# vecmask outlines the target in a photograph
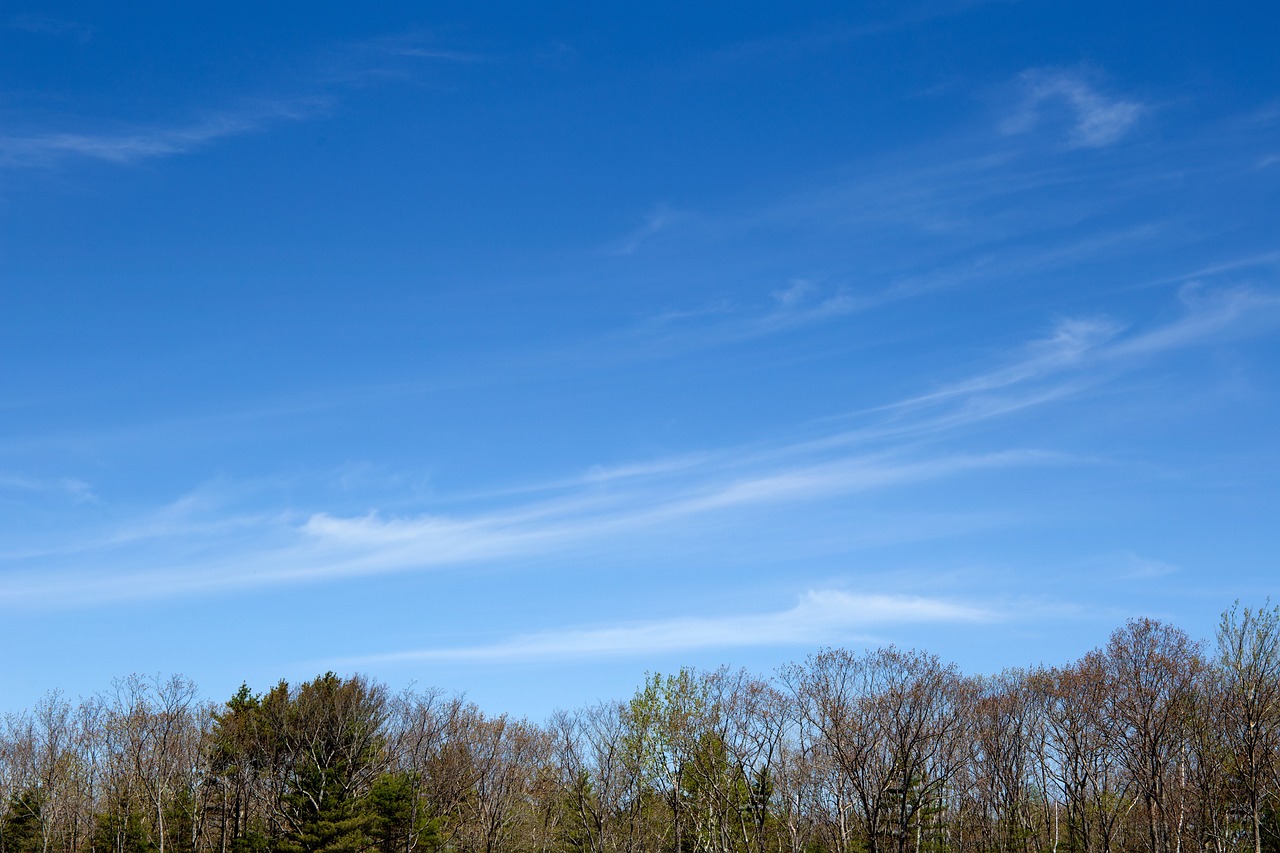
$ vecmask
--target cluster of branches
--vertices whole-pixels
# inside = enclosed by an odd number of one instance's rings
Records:
[[[184,678],[123,678],[109,692],[75,704],[53,692],[28,712],[6,716],[0,735],[0,853],[569,853],[1194,853],[1280,852],[1280,607],[1224,613],[1213,655],[1174,626],[1151,620],[1131,620],[1102,647],[1069,665],[969,678],[931,654],[888,647],[861,653],[828,648],[765,679],[725,669],[650,676],[632,698],[556,714],[543,724],[488,715],[463,700],[434,690],[393,695],[373,680],[329,674],[297,686],[282,683],[260,696],[245,687],[223,705],[208,704]]]

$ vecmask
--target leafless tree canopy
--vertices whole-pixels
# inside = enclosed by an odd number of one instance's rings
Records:
[[[209,703],[187,679],[131,676],[78,703],[55,691],[27,711],[7,714],[0,726],[0,853],[647,853],[1280,853],[1280,607],[1225,612],[1211,652],[1168,623],[1135,619],[1115,631],[1106,645],[1071,663],[973,678],[925,651],[824,649],[767,677],[724,669],[649,676],[632,697],[554,714],[543,724],[491,714],[436,689],[395,695],[373,680],[329,673],[298,686],[282,682],[259,694],[245,686],[226,702]]]

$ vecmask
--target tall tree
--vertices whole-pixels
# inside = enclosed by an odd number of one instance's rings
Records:
[[[1108,689],[1100,656],[1095,653],[1068,667],[1036,671],[1029,676],[1028,684],[1037,707],[1038,728],[1034,737],[1039,775],[1058,789],[1053,799],[1066,807],[1066,847],[1081,853],[1110,853],[1118,837],[1120,821],[1130,806],[1132,782],[1114,749],[1104,713]],[[1062,835],[1055,805],[1050,821],[1050,849],[1056,853]]]
[[[842,649],[831,649],[809,658],[805,665],[786,669],[784,679],[794,692],[801,720],[818,731],[837,776],[838,792],[847,787],[856,801],[855,815],[869,853],[890,849],[904,853],[910,843],[919,848],[924,828],[921,819],[932,810],[944,787],[963,764],[962,738],[967,720],[962,707],[967,690],[955,667],[941,664],[936,656],[889,647],[858,656]]]
[[[721,801],[729,807],[727,815],[735,826],[737,837],[744,849],[761,853],[771,846],[770,826],[775,823],[778,782],[785,743],[791,724],[786,697],[773,686],[742,671],[719,670],[711,675],[711,686],[717,711],[718,733],[732,768],[732,784],[721,794]]]
[[[670,813],[669,820],[661,821],[671,830],[671,847],[678,853],[684,850],[693,831],[687,797],[689,776],[694,765],[708,708],[707,685],[693,669],[685,668],[673,675],[652,674],[629,703],[627,709],[629,748],[638,758],[644,782],[661,797]]]
[[[1043,800],[1043,793],[1036,791],[1036,775],[1033,771],[1036,706],[1027,688],[1025,674],[1020,671],[1011,671],[983,681],[980,693],[973,706],[973,726],[970,740],[972,789],[987,838],[986,849],[1011,853],[1039,848],[1041,815],[1035,808],[1035,800]]]
[[[1255,853],[1263,852],[1263,817],[1268,809],[1274,810],[1277,790],[1277,759],[1280,754],[1280,606],[1272,607],[1269,600],[1258,609],[1241,608],[1238,602],[1223,614],[1217,633],[1217,663],[1222,681],[1222,720],[1231,751],[1235,773],[1244,793]]]
[[[279,792],[275,807],[284,832],[277,846],[286,853],[350,853],[361,850],[366,843],[364,832],[368,817],[360,801],[387,766],[385,726],[389,706],[385,689],[357,675],[345,680],[331,672],[292,689],[283,681],[264,696],[257,714],[264,757]]]
[[[1106,678],[1106,710],[1112,741],[1133,778],[1145,805],[1148,849],[1152,853],[1169,853],[1180,847],[1189,805],[1187,798],[1187,753],[1191,730],[1189,725],[1204,664],[1199,646],[1179,628],[1151,619],[1134,619],[1113,633],[1099,661]]]

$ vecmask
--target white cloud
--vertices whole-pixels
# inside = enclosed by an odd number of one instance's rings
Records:
[[[889,404],[880,410],[911,408],[957,400],[972,401],[987,393],[1017,386],[1030,387],[1048,380],[1063,379],[1078,389],[1078,381],[1096,379],[1100,371],[1121,370],[1141,359],[1184,348],[1270,331],[1280,325],[1280,293],[1245,288],[1205,291],[1191,285],[1180,292],[1184,315],[1164,324],[1133,331],[1106,317],[1061,319],[1048,335],[1029,344],[1006,365],[953,383],[932,392]]]
[[[886,489],[986,469],[1060,463],[1062,456],[1026,451],[902,460],[882,455],[848,456],[822,462],[785,460],[790,447],[745,460],[734,460],[731,454],[720,463],[666,472],[660,467],[626,488],[602,492],[589,487],[554,500],[534,501],[468,516],[437,514],[385,518],[373,513],[351,517],[319,512],[298,523],[285,513],[202,521],[183,516],[178,537],[169,522],[129,527],[130,537],[105,537],[83,545],[63,545],[61,550],[83,564],[86,551],[124,553],[101,561],[93,571],[47,571],[10,575],[0,593],[0,603],[12,606],[74,606],[277,585],[300,584],[407,571],[425,571],[509,558],[571,552],[632,533],[654,529],[679,531],[681,524],[754,507],[790,506],[834,496]],[[176,553],[156,539],[176,539],[183,547]],[[216,546],[217,558],[199,557],[208,542]]]
[[[1054,107],[1065,107],[1071,120],[1069,143],[1074,147],[1094,148],[1107,146],[1121,140],[1148,109],[1140,102],[1111,97],[1101,93],[1078,74],[1060,70],[1033,69],[1024,72],[1019,78],[1025,93],[1020,109],[1002,124],[1001,129],[1008,134],[1024,133],[1031,130],[1042,121],[1047,111]]]
[[[704,617],[683,617],[602,627],[580,627],[526,634],[486,645],[428,648],[342,659],[331,663],[344,667],[419,661],[499,663],[522,661],[544,661],[716,648],[826,644],[868,639],[867,631],[891,625],[993,622],[1003,617],[992,609],[937,598],[876,594],[858,594],[835,590],[810,590],[790,609],[772,612]]]
[[[897,297],[892,295],[855,296],[841,288],[821,287],[806,279],[791,279],[785,287],[771,292],[769,301],[762,305],[748,306],[721,302],[698,310],[666,311],[624,334],[611,337],[609,343],[643,344],[667,356],[677,351],[741,343],[768,336],[816,326],[864,311]]]
[[[646,215],[643,223],[610,245],[607,250],[610,254],[623,255],[634,254],[647,242],[676,225],[689,219],[689,214],[675,209],[668,204],[658,204]]]
[[[130,165],[147,160],[187,153],[221,139],[257,132],[275,123],[313,118],[327,109],[328,99],[316,97],[258,103],[237,111],[217,112],[190,123],[165,126],[134,127],[122,131],[90,133],[72,132],[40,132],[23,135],[13,134],[0,136],[0,167],[15,168],[49,167],[70,160],[94,160],[121,165]]]
[[[1023,450],[987,454],[947,456],[910,461],[883,455],[853,456],[814,464],[780,465],[775,459],[771,470],[738,475],[717,465],[686,473],[679,479],[637,484],[632,490],[602,495],[578,495],[565,500],[530,504],[507,511],[462,518],[431,516],[383,519],[376,515],[345,518],[317,513],[300,528],[308,541],[321,548],[356,552],[383,565],[385,569],[428,566],[565,548],[632,531],[673,524],[715,513],[757,506],[781,506],[935,480],[972,471],[1062,463],[1066,458],[1057,454]]]
[[[780,305],[786,308],[791,308],[806,299],[818,289],[812,281],[801,278],[794,278],[789,281],[786,287],[774,292],[773,297]]]
[[[1029,343],[1004,366],[957,381],[932,392],[885,405],[873,411],[883,411],[933,405],[960,399],[970,404],[969,414],[974,413],[973,405],[979,396],[1015,386],[1029,384],[1080,367],[1106,342],[1120,334],[1122,328],[1106,318],[1076,318],[1061,320],[1047,336]],[[1003,413],[1006,409],[999,407],[995,413]]]
[[[1147,557],[1132,553],[1128,553],[1120,556],[1115,562],[1115,568],[1119,573],[1119,577],[1131,580],[1147,580],[1169,576],[1178,572],[1178,567],[1165,561]]]
[[[75,503],[93,502],[97,500],[92,488],[89,484],[79,479],[70,477],[54,478],[35,478],[12,474],[0,473],[0,488],[34,493],[61,494],[67,496]]]
[[[1280,322],[1280,293],[1248,288],[1209,290],[1192,283],[1181,288],[1179,297],[1185,308],[1185,314],[1177,320],[1118,341],[1102,352],[1109,359],[1147,356],[1174,349],[1217,341],[1243,337],[1272,329]]]
[[[82,44],[87,42],[92,38],[94,31],[92,27],[76,21],[39,14],[24,14],[11,17],[7,25],[9,29],[40,35],[73,38]]]
[[[492,61],[495,57],[470,51],[441,46],[438,38],[429,30],[414,30],[393,35],[361,41],[350,46],[355,53],[365,52],[395,57],[417,58],[457,63],[470,63]]]
[[[51,567],[8,574],[0,601],[12,606],[47,604],[75,605],[281,584],[301,584],[395,572],[424,571],[542,555],[579,553],[625,536],[652,531],[675,534],[714,519],[744,519],[757,510],[794,508],[839,497],[873,493],[980,472],[1094,461],[1025,447],[983,452],[929,452],[902,444],[1057,402],[1142,364],[1162,353],[1273,330],[1280,324],[1280,294],[1245,289],[1209,292],[1191,286],[1182,292],[1183,315],[1164,324],[1131,330],[1103,317],[1059,320],[1049,334],[1021,348],[1018,359],[929,393],[858,414],[861,425],[791,442],[738,446],[609,468],[590,468],[583,475],[488,495],[495,508],[472,513],[438,512],[387,517],[373,511],[354,516],[325,511],[237,513],[200,495],[81,541],[66,535],[43,557]],[[90,573],[59,568],[58,553],[97,567]],[[8,548],[7,561],[39,553]]]

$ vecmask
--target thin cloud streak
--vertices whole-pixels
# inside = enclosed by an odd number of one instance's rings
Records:
[[[98,131],[35,131],[0,135],[0,169],[51,168],[68,162],[93,161],[125,166],[193,152],[221,140],[262,132],[278,124],[315,119],[330,113],[341,89],[333,84],[350,84],[378,74],[380,69],[370,67],[370,56],[402,60],[425,59],[457,64],[489,61],[490,57],[470,52],[436,47],[416,33],[355,44],[341,63],[346,67],[342,74],[317,75],[311,82],[316,94],[301,97],[248,100],[238,108],[211,111],[196,120],[163,124],[134,124],[123,129],[105,129]],[[21,16],[10,19],[9,28],[49,34],[75,34],[84,42],[93,32],[82,25],[42,16]]]
[[[1050,337],[1032,344],[1024,361],[961,382],[950,388],[886,407],[892,409],[954,401],[958,404],[938,415],[837,433],[821,439],[750,451],[746,448],[701,458],[685,457],[668,466],[660,460],[631,470],[632,490],[595,495],[586,504],[575,498],[568,505],[575,524],[557,530],[554,523],[539,530],[550,540],[575,539],[577,524],[585,521],[597,535],[696,516],[708,512],[768,504],[807,501],[941,478],[969,471],[1014,466],[1078,463],[1086,461],[1033,449],[984,454],[958,454],[922,460],[904,459],[891,453],[813,458],[817,454],[888,438],[945,431],[1059,401],[1105,378],[1092,376],[1099,367],[1120,370],[1129,362],[1227,337],[1268,331],[1280,324],[1280,295],[1252,291],[1237,291],[1189,300],[1186,315],[1165,325],[1123,336],[1121,326],[1105,319],[1063,320]],[[421,527],[405,521],[385,522],[372,516],[353,521],[314,517],[308,530],[331,542],[373,541],[400,544],[441,533],[436,519]],[[539,514],[552,519],[562,517],[553,504],[542,504]],[[1024,385],[1023,392],[1002,397],[990,394]],[[1066,375],[1062,381],[1046,387],[1043,380]],[[745,468],[754,473],[734,475]],[[666,474],[680,475],[675,483]]]
[[[219,112],[197,121],[180,125],[139,127],[116,133],[76,133],[66,132],[0,136],[0,168],[47,168],[71,160],[93,160],[120,165],[132,165],[148,160],[188,153],[222,139],[258,132],[273,124],[310,119],[325,113],[331,104],[328,98],[313,97],[261,103],[236,111]]]
[[[1260,269],[1268,269],[1274,272],[1280,272],[1280,251],[1269,251],[1208,265],[1188,272],[1149,283],[1147,287],[1181,283],[1195,282],[1205,277],[1220,275],[1227,272],[1235,272],[1239,270]]]
[[[385,56],[435,60],[452,63],[472,63],[497,61],[498,57],[483,53],[449,47],[442,47],[430,30],[415,30],[407,32],[360,41],[350,45],[350,51],[357,55],[366,53]]]
[[[690,218],[690,214],[675,209],[666,204],[659,204],[645,218],[645,222],[606,248],[605,253],[615,255],[631,255],[636,253],[646,242],[677,225],[687,222]]]
[[[1104,317],[1061,321],[1052,334],[1023,348],[1022,359],[931,393],[860,414],[869,424],[802,441],[731,448],[591,471],[576,480],[554,481],[546,490],[564,492],[555,499],[524,501],[470,515],[436,513],[398,517],[285,512],[234,515],[217,506],[205,520],[200,500],[184,501],[144,522],[125,526],[100,549],[126,555],[103,560],[98,574],[50,570],[9,576],[0,598],[8,606],[74,605],[324,581],[399,572],[426,571],[511,558],[570,553],[620,536],[653,529],[676,531],[710,517],[881,491],[985,471],[1058,465],[1094,464],[1098,461],[1025,447],[982,453],[925,453],[903,447],[902,438],[923,439],[1062,400],[1170,351],[1273,331],[1280,323],[1280,295],[1251,289],[1206,294],[1194,288],[1183,291],[1184,315],[1162,325],[1130,332]],[[125,564],[154,568],[115,574],[110,567]]]
[[[90,484],[75,478],[38,479],[5,473],[0,473],[0,490],[14,490],[22,492],[45,494],[59,494],[67,496],[74,503],[93,502],[97,499]]]
[[[0,604],[15,606],[70,606],[291,584],[301,584],[410,571],[428,571],[508,558],[571,552],[620,535],[697,520],[713,514],[757,507],[793,505],[826,497],[891,488],[986,469],[1062,463],[1063,456],[1030,450],[897,461],[884,457],[858,457],[737,477],[701,471],[684,484],[652,484],[619,494],[581,495],[465,517],[433,515],[388,519],[372,514],[351,518],[316,512],[299,525],[265,517],[256,533],[273,546],[242,544],[237,553],[213,561],[159,556],[141,557],[159,568],[122,573],[48,572],[10,576],[0,595]],[[206,532],[216,535],[222,529],[212,522]],[[185,522],[193,535],[199,534],[194,522]]]
[[[1032,383],[1070,372],[1084,373],[1109,368],[1122,368],[1124,363],[1170,351],[1266,332],[1280,326],[1280,293],[1244,288],[1204,293],[1198,288],[1184,288],[1181,295],[1185,310],[1183,316],[1166,324],[1125,335],[1125,327],[1107,318],[1062,319],[1048,336],[1025,347],[1021,358],[995,370],[965,379],[933,392],[879,407],[879,411],[916,407]]]
[[[942,2],[905,2],[892,5],[892,14],[851,24],[829,25],[819,30],[768,38],[758,38],[733,44],[715,51],[702,58],[701,62],[716,65],[758,61],[762,58],[798,55],[824,51],[844,44],[917,26],[936,20],[960,15],[974,8],[1011,1],[1007,0],[942,0]]]
[[[312,516],[300,529],[321,548],[336,549],[381,550],[407,562],[464,560],[535,549],[542,545],[565,545],[696,518],[710,513],[757,506],[799,503],[938,479],[978,470],[1063,463],[1069,459],[1059,454],[1023,450],[977,455],[960,455],[908,461],[872,456],[847,458],[735,478],[709,484],[717,475],[705,471],[681,488],[669,481],[633,491],[536,505],[507,513],[497,513],[464,520],[437,516],[385,519],[373,515],[345,519],[322,513]]]
[[[1138,244],[1153,244],[1170,224],[1157,220],[1118,230],[1101,215],[1096,197],[1080,191],[1099,180],[1097,167],[1068,159],[1020,156],[1017,152],[962,157],[927,144],[883,162],[869,163],[855,173],[830,175],[809,190],[792,192],[744,210],[715,212],[676,211],[659,206],[645,224],[604,247],[609,254],[651,254],[653,264],[675,259],[687,266],[709,248],[734,240],[745,241],[747,259],[754,244],[772,247],[763,264],[779,266],[779,247],[794,241],[807,248],[795,263],[810,272],[798,276],[781,272],[778,283],[756,285],[757,299],[723,299],[693,308],[676,304],[628,330],[604,337],[598,344],[605,357],[669,356],[694,349],[738,344],[834,322],[878,308],[977,283],[1013,286],[1031,276],[1064,269],[1082,261],[1093,263]],[[822,247],[815,235],[839,240],[846,251],[870,259],[870,265],[843,272],[825,269],[810,256]],[[721,258],[711,276],[751,280],[759,266],[744,262],[741,270],[724,269]],[[1028,207],[1028,199],[1050,190],[1070,197],[1054,206]],[[923,257],[917,250],[922,245],[947,247]],[[1131,186],[1121,191],[1139,195],[1143,189]],[[1034,246],[1021,245],[1029,235],[1035,238]],[[734,293],[752,292],[735,284]],[[1114,199],[1115,181],[1107,185]]]
[[[698,649],[827,644],[869,640],[868,629],[907,624],[979,624],[997,621],[1003,617],[991,609],[942,599],[911,596],[857,594],[836,590],[810,590],[791,608],[776,612],[709,617],[686,617],[593,628],[571,628],[526,634],[490,644],[461,647],[427,648],[338,659],[329,663],[343,668],[427,661],[500,664],[519,662],[546,662],[667,652],[685,652]]]
[[[81,44],[87,43],[95,33],[93,27],[76,21],[58,18],[40,14],[23,14],[10,17],[7,23],[8,29],[39,35],[73,38]]]
[[[1120,141],[1147,110],[1146,106],[1138,102],[1105,96],[1078,74],[1061,70],[1031,69],[1019,76],[1026,96],[1018,112],[1003,123],[1001,130],[1007,134],[1020,134],[1031,130],[1041,121],[1047,104],[1064,104],[1074,120],[1068,144],[1074,148],[1101,148]]]

